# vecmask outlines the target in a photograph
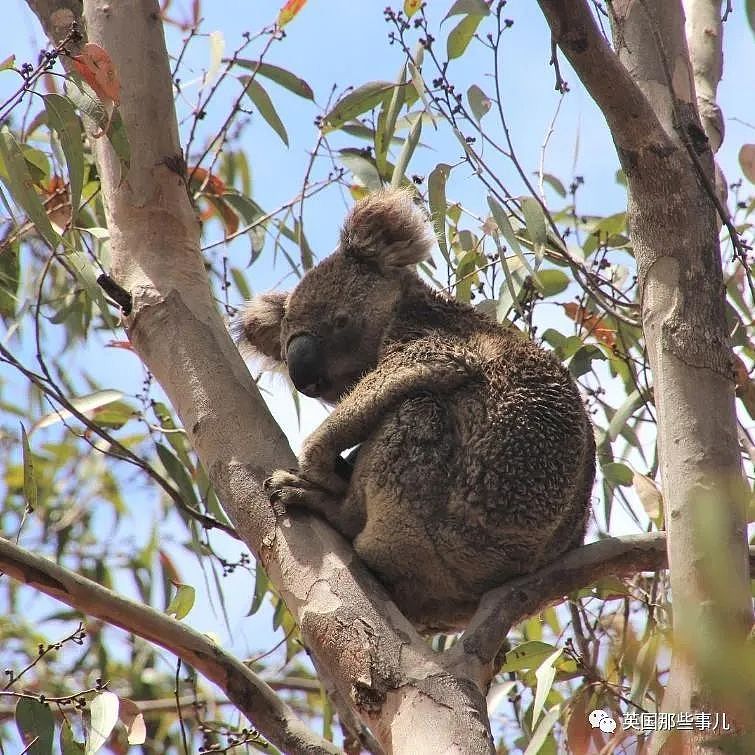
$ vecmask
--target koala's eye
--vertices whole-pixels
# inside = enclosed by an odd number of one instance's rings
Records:
[[[345,313],[341,312],[341,313],[336,314],[333,320],[333,328],[336,330],[341,330],[347,326],[349,322],[349,316]]]

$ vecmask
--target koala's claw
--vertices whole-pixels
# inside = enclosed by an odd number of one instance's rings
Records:
[[[275,512],[285,512],[288,506],[305,508],[316,513],[323,514],[332,507],[334,500],[338,500],[333,491],[327,489],[317,482],[311,480],[300,473],[283,470],[277,470],[269,478],[264,481],[263,486]]]

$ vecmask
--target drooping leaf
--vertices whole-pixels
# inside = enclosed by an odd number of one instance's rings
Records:
[[[385,167],[389,146],[394,137],[398,115],[405,102],[406,87],[404,86],[407,67],[403,66],[391,96],[385,100],[379,114],[374,139],[376,164],[379,171],[385,171]]]
[[[255,583],[253,600],[247,615],[248,616],[255,614],[261,606],[264,598],[268,591],[269,585],[269,581],[266,573],[260,563],[258,562],[256,566],[255,575]]]
[[[431,172],[428,181],[428,197],[433,226],[440,250],[447,264],[450,260],[446,233],[446,213],[447,209],[446,190],[447,180],[450,174],[451,166],[440,162]]]
[[[383,182],[373,159],[368,152],[351,148],[345,148],[338,151],[339,158],[346,168],[352,172],[354,176],[358,178],[369,191],[376,191],[381,187]]]
[[[321,124],[321,128],[325,134],[336,129],[348,121],[375,107],[386,99],[396,85],[386,81],[372,81],[358,87],[340,99],[334,106],[323,118]]]
[[[118,401],[125,396],[121,391],[110,389],[106,389],[82,396],[69,399],[69,403],[80,412],[85,414],[113,402]],[[61,409],[58,411],[47,414],[35,423],[30,431],[30,434],[37,430],[51,425],[69,418],[73,416],[72,412],[66,409]]]
[[[286,146],[290,146],[286,129],[277,112],[267,92],[257,80],[247,76],[243,76],[239,78],[245,86],[245,92],[255,105],[260,114],[282,140]]]
[[[18,298],[18,293],[20,281],[19,248],[16,242],[7,245],[0,256],[0,317],[11,318],[15,315]]]
[[[62,240],[52,226],[39,196],[33,187],[33,181],[28,168],[22,150],[6,125],[0,129],[0,157],[5,167],[3,179],[14,200],[26,213],[39,233],[52,248],[56,248]]]
[[[102,103],[98,100],[93,90],[84,82],[80,83],[69,81],[66,95],[80,111],[92,121],[99,129],[105,133],[119,159],[122,181],[130,166],[130,146],[125,125],[118,109],[110,114]]]
[[[482,19],[481,15],[468,15],[457,24],[449,34],[447,41],[447,57],[450,60],[460,57],[464,53],[475,33]]]
[[[555,269],[541,270],[538,273],[538,278],[536,285],[544,297],[550,297],[562,292],[568,287],[570,280],[568,276],[563,271]]]
[[[443,21],[455,15],[461,15],[465,14],[474,15],[478,15],[483,17],[489,15],[490,11],[489,7],[484,0],[456,0],[451,7],[444,18]]]
[[[113,693],[108,691],[103,691],[90,702],[89,709],[90,714],[85,751],[86,755],[93,755],[107,742],[118,719],[119,705],[119,697]]]
[[[593,344],[587,344],[579,347],[570,360],[568,367],[570,372],[575,379],[589,372],[592,368],[592,361],[596,359],[605,361],[607,358],[603,351]]]
[[[24,477],[23,486],[25,503],[29,511],[33,511],[37,505],[37,497],[38,491],[34,467],[33,458],[27,434],[22,423],[21,425],[22,447],[23,479]]]
[[[84,755],[85,751],[85,745],[77,741],[74,736],[73,730],[70,724],[66,719],[62,721],[59,739],[59,743],[61,755]]]
[[[563,652],[561,648],[557,648],[538,667],[535,672],[537,682],[532,711],[532,726],[535,727],[542,711],[546,698],[552,687],[556,671],[554,664]]]
[[[54,727],[54,716],[49,706],[31,698],[21,698],[18,702],[15,709],[15,722],[22,741],[27,746],[24,751],[25,755],[51,755],[53,747]]]
[[[740,148],[738,157],[741,169],[744,175],[751,183],[755,183],[755,144],[745,144]],[[750,1],[755,5],[755,0]]]
[[[492,102],[479,86],[473,84],[467,91],[467,97],[470,107],[475,118],[479,123],[482,118],[491,108]]]
[[[391,186],[395,188],[400,186],[412,155],[419,141],[422,125],[422,121],[421,114],[418,114],[396,162],[391,181]]]
[[[128,744],[135,745],[143,744],[146,740],[146,727],[143,714],[137,704],[133,701],[127,698],[120,698],[119,705],[119,718],[126,728],[127,732]]]
[[[306,99],[313,100],[314,96],[313,90],[305,80],[285,69],[262,61],[246,59],[236,59],[235,63],[240,66],[247,69],[276,83],[298,96]]]
[[[537,259],[541,259],[547,242],[547,231],[546,218],[540,203],[532,197],[524,197],[521,202],[522,210],[525,220],[527,234],[533,245],[535,253]]]
[[[179,583],[175,585],[177,587],[177,591],[166,609],[166,614],[173,617],[179,621],[186,617],[194,605],[196,594],[195,588],[191,585]]]
[[[549,736],[552,738],[552,734],[555,723],[558,721],[561,709],[559,705],[556,705],[547,712],[534,731],[532,737],[525,750],[523,755],[537,755],[545,752],[544,747]]]
[[[185,504],[195,508],[197,507],[198,501],[195,488],[189,473],[186,468],[173,453],[168,447],[160,443],[156,443],[155,445],[158,456],[169,476],[176,485],[182,497]]]
[[[609,462],[601,466],[601,470],[605,478],[614,484],[628,487],[633,484],[634,476],[632,469],[625,464],[618,462]]]

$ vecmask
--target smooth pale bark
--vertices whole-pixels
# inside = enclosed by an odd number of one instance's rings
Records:
[[[700,122],[680,0],[615,0],[610,6],[616,54],[611,50],[596,25],[586,0],[539,0],[557,42],[606,117],[629,185],[629,222],[638,271],[644,332],[653,378],[673,602],[675,651],[664,706],[667,711],[718,710],[737,703],[725,697],[725,682],[707,662],[712,649],[722,645],[736,653],[753,623],[747,557],[745,499],[737,437],[732,364],[724,317],[724,295],[718,236],[719,221],[711,195],[715,182],[712,152]],[[692,732],[683,746],[702,751],[698,733]],[[626,118],[621,117],[622,100],[630,105]]]
[[[276,521],[261,484],[274,468],[295,466],[295,459],[280,428],[275,423],[230,338],[211,297],[199,245],[199,227],[183,178],[170,167],[181,156],[169,68],[158,4],[155,0],[86,0],[83,11],[89,40],[102,46],[114,61],[122,86],[120,111],[128,134],[133,161],[125,178],[106,138],[95,139],[94,147],[110,234],[112,278],[133,295],[133,311],[124,324],[134,348],[168,395],[226,510],[245,543],[261,559],[270,578],[301,627],[302,636],[318,668],[329,676],[341,700],[349,701],[387,750],[396,753],[492,753],[484,695],[470,679],[449,671],[393,605],[381,587],[355,558],[352,550],[330,527],[303,515]],[[71,1],[28,0],[49,35],[62,28],[57,12]]]

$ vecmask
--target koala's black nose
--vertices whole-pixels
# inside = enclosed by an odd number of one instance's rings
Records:
[[[319,396],[322,390],[321,355],[318,340],[309,334],[294,336],[288,343],[286,354],[286,359],[289,375],[297,390],[306,395],[313,397]]]

